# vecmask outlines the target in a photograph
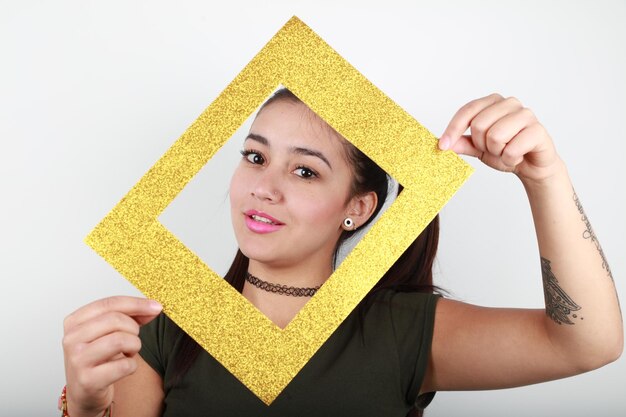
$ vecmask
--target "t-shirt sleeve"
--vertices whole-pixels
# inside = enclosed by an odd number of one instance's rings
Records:
[[[406,395],[407,403],[413,404],[420,409],[425,408],[433,399],[435,393],[426,393],[418,396],[426,371],[429,359],[434,327],[434,323],[436,304],[440,296],[426,293],[414,293],[394,293],[391,305],[391,314],[398,355],[403,386],[406,387]]]
[[[166,331],[167,317],[162,313],[153,320],[140,328],[139,336],[141,341],[141,348],[139,352],[140,356],[163,378],[167,364],[167,357],[164,353],[164,342]]]

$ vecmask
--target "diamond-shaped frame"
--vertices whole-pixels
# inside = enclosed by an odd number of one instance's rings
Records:
[[[283,27],[86,238],[89,245],[148,297],[160,301],[168,315],[266,404],[273,401],[471,174],[472,168],[451,152],[438,152],[435,137],[373,85],[300,20],[294,16]],[[317,293],[284,329],[280,329],[205,264],[157,220],[166,207],[280,83],[290,89],[315,112],[404,186],[403,192],[352,251]]]

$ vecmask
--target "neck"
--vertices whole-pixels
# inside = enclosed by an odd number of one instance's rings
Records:
[[[241,294],[246,298],[277,326],[284,329],[293,318],[311,298],[307,296],[297,297],[266,291],[255,286],[246,280]],[[273,284],[284,285],[291,287],[312,287],[321,286],[333,272],[329,262],[328,267],[315,269],[310,266],[288,267],[277,267],[261,263],[251,259],[248,268],[248,273]]]
[[[249,273],[263,280],[271,283],[293,287],[315,287],[320,286],[329,278],[332,273],[332,268],[329,261],[324,267],[300,263],[298,265],[286,266],[278,266],[265,264],[251,259],[248,268]]]
[[[258,288],[263,290],[281,295],[288,295],[298,297],[312,297],[321,286],[311,287],[294,287],[271,283],[260,279],[248,273],[246,277],[246,281]]]

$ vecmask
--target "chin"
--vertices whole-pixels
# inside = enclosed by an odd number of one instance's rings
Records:
[[[238,245],[239,249],[245,256],[251,260],[257,261],[263,263],[273,263],[277,261],[276,256],[280,251],[273,249],[269,246],[261,243],[255,243],[238,240]]]
[[[240,248],[241,252],[250,260],[265,265],[275,267],[280,267],[288,264],[284,259],[278,259],[274,256],[272,254],[268,254],[267,251],[251,251]]]

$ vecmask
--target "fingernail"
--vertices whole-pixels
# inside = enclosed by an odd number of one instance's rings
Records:
[[[438,144],[440,150],[446,150],[448,149],[450,144],[450,140],[449,137],[444,135],[439,139]]]
[[[154,300],[150,300],[149,303],[149,305],[150,309],[156,312],[158,312],[162,310],[163,309],[162,305],[158,302]]]

